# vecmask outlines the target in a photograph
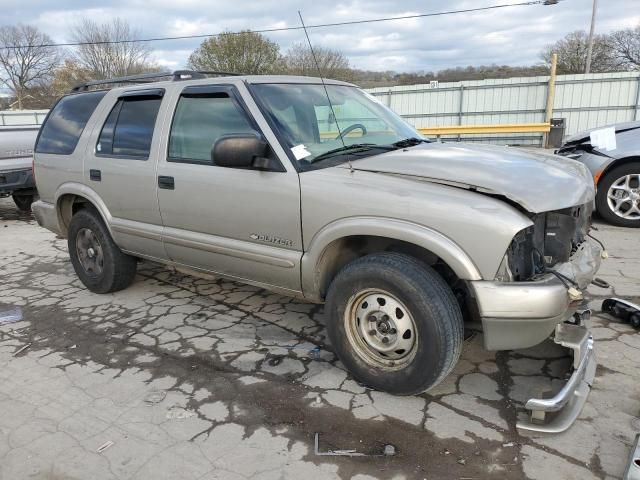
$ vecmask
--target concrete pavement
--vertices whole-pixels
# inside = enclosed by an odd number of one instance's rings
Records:
[[[562,478],[566,479],[621,478],[634,434],[640,430],[640,335],[623,323],[600,313],[601,300],[613,292],[592,287],[593,327],[599,361],[596,383],[580,419],[566,434],[540,439],[522,438],[514,431],[524,400],[543,389],[561,384],[571,362],[564,351],[550,342],[528,350],[497,353],[483,351],[481,334],[468,335],[461,360],[452,374],[430,394],[398,398],[364,388],[349,377],[326,341],[322,308],[225,280],[190,277],[149,263],[140,264],[138,278],[132,287],[116,294],[98,295],[87,292],[76,277],[68,259],[66,241],[37,226],[31,216],[18,214],[10,201],[0,198],[0,479],[73,479],[356,479]],[[597,234],[611,252],[599,275],[613,285],[616,295],[640,301],[640,232],[600,225]],[[356,457],[315,456],[314,437],[318,432],[321,450],[353,450],[368,456]]]

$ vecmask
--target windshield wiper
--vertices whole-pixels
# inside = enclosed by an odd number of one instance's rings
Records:
[[[421,143],[430,143],[430,141],[425,139],[414,137],[410,137],[393,143],[392,145],[395,147],[400,148],[404,148],[417,145]]]
[[[395,150],[396,147],[389,145],[381,145],[370,143],[361,143],[355,144],[348,145],[334,149],[330,150],[319,155],[312,160],[312,163],[323,160],[341,154],[350,152],[354,153],[377,149],[381,149],[387,151]]]

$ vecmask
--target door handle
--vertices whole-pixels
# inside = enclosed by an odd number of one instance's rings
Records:
[[[174,190],[175,186],[174,177],[170,176],[158,176],[158,187],[162,189],[167,189]]]
[[[89,174],[90,180],[95,181],[101,181],[101,171],[96,169],[90,169]]]

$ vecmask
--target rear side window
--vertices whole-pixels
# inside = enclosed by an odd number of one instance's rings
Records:
[[[168,161],[174,162],[212,164],[211,152],[213,144],[223,135],[239,133],[255,133],[256,131],[250,120],[237,102],[225,92],[218,92],[206,94],[183,94],[180,98],[176,108],[170,134],[169,145],[169,156]]]
[[[97,155],[139,159],[147,159],[150,151],[155,123],[162,99],[160,96],[141,96],[137,97],[128,97],[120,98],[111,111],[104,124],[96,148]]]
[[[54,107],[41,129],[35,151],[39,153],[69,155],[73,153],[86,124],[99,103],[105,95],[105,91],[100,91],[67,96],[61,99]]]

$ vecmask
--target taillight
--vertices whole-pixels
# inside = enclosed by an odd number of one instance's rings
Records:
[[[35,182],[35,157],[33,157],[32,162],[32,173],[34,184]]]

